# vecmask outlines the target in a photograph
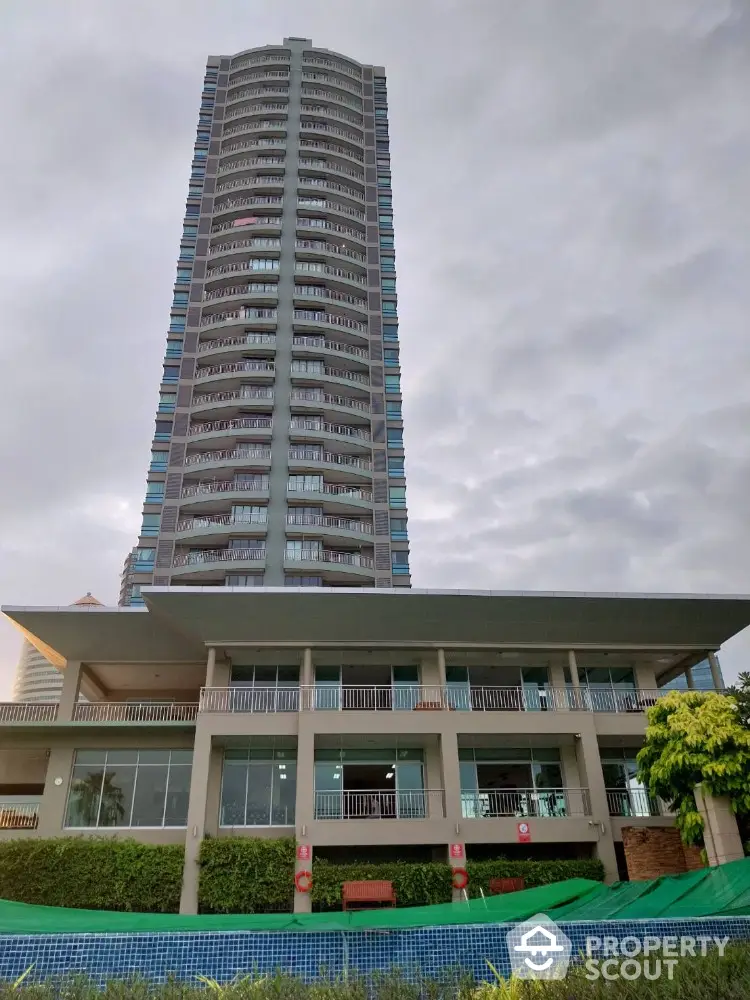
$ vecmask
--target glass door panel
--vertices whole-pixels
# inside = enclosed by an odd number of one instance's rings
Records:
[[[325,763],[321,762],[315,764],[315,819],[342,819],[343,769],[342,764]]]
[[[394,710],[413,710],[421,698],[419,688],[419,668],[415,666],[393,666],[392,671],[392,704]]]
[[[397,811],[398,818],[411,819],[422,818],[426,817],[426,806],[423,777],[423,765],[419,763],[398,763],[396,767]]]

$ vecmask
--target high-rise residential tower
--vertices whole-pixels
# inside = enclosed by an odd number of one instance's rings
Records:
[[[314,46],[310,39],[286,38],[281,46],[265,46],[207,60],[164,362],[140,537],[124,566],[121,604],[140,604],[143,585],[385,587],[410,585],[403,449],[395,259],[386,77],[384,70]]]

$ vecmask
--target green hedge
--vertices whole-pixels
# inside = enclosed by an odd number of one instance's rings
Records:
[[[117,840],[109,838],[66,837],[50,839],[22,839],[0,842],[0,898],[34,904],[74,908],[144,912],[178,912],[183,872],[184,850],[183,845],[149,845],[130,840]]]
[[[295,839],[237,838],[206,838],[202,843],[200,852],[199,909],[201,913],[249,913],[282,910],[287,912],[291,909],[294,893]]]

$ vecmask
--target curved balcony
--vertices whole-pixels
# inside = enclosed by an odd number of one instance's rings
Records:
[[[256,139],[240,140],[222,148],[220,157],[223,158],[239,153],[245,150],[252,150],[269,149],[280,150],[286,148],[286,138],[266,138],[260,137]]]
[[[366,264],[366,259],[365,255],[355,250],[345,247],[347,246],[329,243],[324,240],[300,239],[295,239],[295,250],[305,253],[320,255],[328,255],[340,258],[347,258],[365,266]]]
[[[292,537],[298,534],[314,534],[321,537],[324,542],[334,541],[338,538],[345,538],[355,540],[363,540],[372,544],[373,530],[373,522],[325,515],[314,515],[295,513],[293,507],[287,515],[287,536]]]
[[[275,378],[275,362],[248,360],[246,361],[233,362],[196,368],[195,377],[195,382],[218,381],[232,380],[250,375],[257,378]]]
[[[347,158],[360,163],[364,163],[364,154],[353,148],[341,146],[335,142],[316,139],[304,138],[300,138],[299,142],[299,146],[302,151],[313,150],[324,152],[328,155],[339,156]]]
[[[328,87],[343,89],[359,96],[363,93],[361,85],[357,86],[339,78],[330,76],[326,73],[313,71],[303,71],[301,75],[303,83],[309,82],[317,86],[325,84]]]
[[[314,158],[300,157],[298,163],[299,169],[308,169],[328,173],[347,176],[364,184],[365,180],[364,169],[352,167],[351,165],[327,160],[320,158]]]
[[[361,296],[356,296],[323,286],[304,284],[295,284],[293,293],[295,298],[315,299],[320,300],[323,304],[336,303],[342,308],[366,313],[368,309],[367,299]]]
[[[266,65],[275,63],[288,66],[290,62],[290,53],[286,50],[270,50],[256,53],[255,55],[244,57],[240,56],[232,60],[230,67],[230,76],[242,68],[258,65]],[[289,70],[285,69],[280,72],[288,74]]]
[[[265,548],[222,548],[220,549],[209,549],[198,552],[176,553],[173,559],[172,575],[184,577],[196,574],[198,578],[208,576],[209,573],[223,575],[227,570],[227,563],[233,564],[233,570],[238,571],[245,566],[251,571],[261,571],[265,564]]]
[[[310,406],[316,410],[353,411],[365,417],[370,414],[370,405],[369,400],[358,399],[353,397],[348,397],[327,393],[319,389],[312,389],[301,388],[290,390],[290,402],[293,407],[303,407]]]
[[[310,176],[298,176],[298,188],[312,188],[327,191],[335,192],[345,197],[361,202],[365,202],[365,195],[363,190],[359,190],[348,185],[329,180],[325,178]]]
[[[307,136],[311,134],[326,136],[330,136],[338,140],[351,143],[355,148],[360,147],[364,144],[364,139],[363,134],[356,132],[349,128],[345,128],[320,122],[300,120],[300,135]]]
[[[238,211],[242,209],[273,206],[280,209],[283,205],[283,195],[256,195],[254,196],[242,197],[229,199],[220,205],[215,205],[213,211],[213,218],[226,213]]]
[[[241,417],[227,420],[205,421],[194,423],[189,427],[188,436],[193,440],[206,440],[216,438],[234,439],[239,436],[246,437],[250,431],[255,435],[270,436],[272,431],[272,418],[268,416],[259,416],[257,417]]]
[[[248,307],[203,315],[199,324],[201,328],[239,323],[244,324],[257,322],[267,326],[270,321],[276,321],[278,311],[274,308],[252,308]]]
[[[207,354],[251,351],[255,348],[263,349],[266,353],[269,349],[274,350],[276,345],[276,335],[263,333],[249,333],[243,336],[227,337],[199,342],[198,347],[198,354]]]
[[[203,298],[204,302],[214,301],[226,298],[241,296],[254,296],[268,298],[278,298],[278,284],[274,282],[250,281],[239,285],[223,286],[204,292]]]
[[[363,478],[370,481],[372,477],[372,464],[370,459],[349,454],[327,451],[321,447],[293,445],[289,448],[288,459],[290,472],[303,473],[308,470],[321,471],[330,471],[346,481],[357,481]]]
[[[278,84],[276,85],[269,85],[246,88],[235,93],[228,93],[226,103],[228,106],[242,100],[253,98],[261,98],[265,97],[276,98],[289,95],[289,87]],[[242,84],[234,83],[230,89],[232,90]]]
[[[246,170],[265,169],[269,167],[276,166],[284,167],[286,163],[286,157],[272,156],[254,157],[248,157],[219,167],[216,174],[220,175],[240,170]],[[224,185],[217,188],[217,193],[224,189]]]
[[[231,230],[234,231],[243,231],[247,229],[281,229],[282,223],[281,215],[272,215],[268,216],[248,216],[211,226],[210,236]],[[212,252],[210,247],[209,249],[209,256]]]
[[[338,60],[326,55],[322,55],[318,56],[314,55],[303,54],[303,69],[307,66],[313,65],[325,67],[333,71],[343,73],[353,77],[359,81],[362,75],[361,67],[352,63],[342,60]]]
[[[287,496],[289,500],[305,501],[330,504],[342,508],[352,508],[356,511],[364,508],[369,509],[372,505],[372,491],[355,485],[328,483],[324,482],[321,488],[317,488],[313,485],[287,483]]]
[[[265,534],[267,523],[266,511],[262,516],[258,514],[248,515],[235,515],[230,513],[212,514],[203,516],[183,518],[178,521],[176,528],[176,536],[181,537],[189,537],[196,542],[239,532],[250,534]]]
[[[276,119],[265,119],[237,125],[222,129],[222,151],[224,153],[223,142],[234,137],[256,133],[267,132],[279,132],[286,136],[288,125],[286,114]]]
[[[312,100],[328,102],[350,108],[356,111],[362,112],[363,108],[363,104],[362,99],[351,94],[303,83],[300,95],[302,100]]]
[[[335,296],[340,294],[351,295],[353,290],[359,292],[360,296],[352,296],[356,302],[361,303],[363,309],[367,312],[367,299],[360,294],[366,289],[366,277],[348,269],[330,266],[318,261],[296,260],[295,265],[295,274],[303,278],[326,281],[325,288],[331,288]],[[312,295],[317,293],[308,291],[299,294]],[[304,286],[296,285],[297,288],[308,288],[316,286]],[[347,301],[345,298],[338,301]],[[343,288],[343,293],[339,290]]]
[[[218,197],[226,192],[238,189],[262,187],[279,187],[283,189],[284,183],[284,172],[272,175],[260,175],[256,174],[226,182],[218,187],[216,193]]]
[[[252,237],[238,240],[232,240],[209,247],[208,255],[213,256],[258,251],[258,252],[279,250],[281,242],[279,237]],[[207,280],[211,279],[215,274],[220,273],[218,266],[207,270]],[[247,263],[243,261],[233,265],[220,265],[229,268]],[[280,226],[280,219],[275,218]]]
[[[354,228],[325,220],[297,216],[295,224],[297,229],[305,229],[312,230],[316,232],[336,233],[348,239],[363,243],[367,240],[364,231],[358,230]]]
[[[325,574],[329,579],[344,580],[350,576],[372,578],[374,574],[374,561],[371,557],[356,553],[340,552],[333,550],[301,548],[295,551],[287,549],[284,554],[284,566],[291,569],[303,565],[307,574],[316,572]]]
[[[320,104],[304,103],[300,109],[301,115],[312,117],[330,119],[336,122],[341,122],[360,130],[364,131],[363,115],[344,111],[338,108]]]
[[[352,425],[329,422],[317,417],[306,417],[292,414],[290,424],[290,431],[291,435],[307,441],[329,440],[333,442],[341,442],[346,441],[349,446],[361,446],[369,455],[371,438],[370,426]]]
[[[364,210],[347,206],[339,202],[333,202],[323,198],[306,197],[300,196],[297,200],[297,208],[304,211],[310,211],[318,213],[325,213],[326,216],[333,215],[338,215],[352,218],[360,222],[365,222],[365,214]],[[304,217],[298,216],[298,223]]]
[[[226,507],[227,502],[247,503],[253,499],[269,499],[269,476],[261,474],[256,476],[249,474],[253,478],[228,480],[211,480],[183,486],[181,493],[181,504],[183,508],[199,506],[208,512],[218,512],[215,508]]]
[[[277,275],[279,270],[279,258],[256,258],[258,257],[217,266],[208,270],[205,280],[215,282],[230,279],[237,275],[244,275],[263,278],[269,275]],[[277,249],[280,245],[280,240],[267,240],[270,245],[267,252]],[[269,262],[275,265],[270,267],[266,266]],[[265,266],[255,266],[261,264]]]
[[[244,387],[238,390],[230,390],[194,395],[191,404],[191,412],[245,408],[256,406],[267,410],[274,397],[274,387]]]
[[[293,316],[294,326],[304,328],[308,326],[315,327],[323,327],[343,329],[352,334],[365,338],[368,334],[367,324],[334,314],[316,310],[295,309]]]
[[[369,388],[370,383],[369,374],[341,368],[330,367],[318,361],[292,360],[290,371],[293,379],[306,380],[318,382],[323,381],[346,385],[353,384]]]
[[[253,447],[241,447],[230,450],[212,451],[188,454],[185,459],[184,466],[189,469],[198,468],[202,469],[219,468],[229,468],[234,466],[261,465],[270,465],[271,457],[271,448]]]
[[[339,356],[343,354],[361,360],[363,364],[369,365],[369,353],[367,349],[341,342],[328,340],[323,337],[316,337],[300,335],[295,335],[293,339],[293,347],[301,349],[297,353],[305,353],[309,351],[315,354],[322,352],[329,353],[333,356]]]
[[[224,122],[238,118],[251,115],[268,113],[282,115],[285,121],[288,113],[288,102],[268,103],[260,102],[249,104],[244,107],[235,108],[225,114]],[[230,134],[225,129],[223,135]]]

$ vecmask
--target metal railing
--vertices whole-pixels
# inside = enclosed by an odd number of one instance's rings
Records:
[[[191,722],[195,720],[198,710],[198,703],[152,702],[91,702],[75,704],[73,712],[73,721],[85,723],[134,722],[156,723],[161,722]]]
[[[214,301],[218,299],[239,295],[244,296],[249,296],[257,294],[267,296],[278,296],[278,284],[274,282],[266,282],[258,281],[256,282],[246,282],[242,285],[228,286],[222,286],[216,289],[204,292],[202,301]]]
[[[328,433],[345,437],[355,438],[365,441],[371,440],[371,433],[369,429],[356,426],[331,423],[315,418],[306,418],[292,415],[289,429]]]
[[[200,367],[196,368],[195,377],[196,381],[213,376],[225,374],[261,373],[266,374],[275,374],[275,366],[274,362],[254,361],[230,362],[222,364]]]
[[[316,684],[302,687],[302,709],[308,711],[404,711],[441,709],[445,707],[444,690],[439,686],[399,684],[393,685],[364,685]]]
[[[276,335],[263,333],[249,333],[242,336],[220,338],[207,341],[203,341],[198,344],[198,353],[201,353],[226,347],[234,346],[259,345],[276,346]]]
[[[288,483],[287,490],[290,493],[300,492],[308,494],[313,493],[338,496],[356,500],[361,500],[371,502],[372,498],[372,494],[370,490],[363,489],[353,486],[327,483],[323,483],[321,487],[314,488]]]
[[[250,104],[241,108],[236,108],[226,113],[225,118],[226,121],[247,115],[264,112],[276,113],[280,113],[284,115],[283,121],[286,122],[286,118],[288,111],[288,102],[272,104],[266,103],[260,103]],[[226,132],[223,134],[230,134]]]
[[[207,494],[233,492],[267,492],[269,488],[269,476],[258,476],[250,480],[216,481],[211,481],[183,487],[180,495],[184,498],[193,497]]]
[[[244,68],[254,65],[266,65],[276,63],[286,63],[290,62],[290,58],[289,54],[283,53],[278,54],[270,54],[259,56],[249,57],[243,60],[239,60],[231,66],[230,75]],[[263,76],[286,78],[289,76],[289,70],[283,70],[279,71],[262,71],[248,76],[254,76],[265,77]]]
[[[254,175],[225,182],[217,188],[217,196],[224,192],[239,188],[261,186],[266,185],[283,187],[284,183],[284,173],[272,175]]]
[[[366,260],[365,255],[345,247],[318,240],[312,240],[298,239],[294,241],[296,249],[325,253],[349,258],[365,264]]]
[[[297,200],[297,204],[299,208],[324,212],[342,214],[346,215],[361,221],[365,221],[365,211],[349,207],[337,202],[330,201],[324,198],[316,198],[299,196]]]
[[[646,789],[616,789],[608,788],[606,792],[609,815],[613,817],[652,817],[673,815],[669,805],[659,798],[650,795]]]
[[[305,376],[311,379],[329,377],[366,385],[370,384],[369,375],[356,371],[334,368],[324,365],[319,362],[310,362],[302,360],[293,360],[291,364],[291,373]]]
[[[234,241],[209,247],[209,256],[214,254],[230,252],[234,250],[239,250],[257,248],[279,248],[281,243],[280,238],[274,237],[253,237],[247,239]],[[208,270],[207,278],[211,276],[215,273],[219,273],[219,267]],[[280,224],[280,220],[277,216],[273,219]],[[220,265],[230,267],[233,265]],[[226,226],[222,228],[232,228]]]
[[[272,418],[268,417],[248,417],[191,424],[188,432],[190,436],[220,431],[233,430],[243,430],[271,429],[273,425]]]
[[[288,458],[295,461],[316,462],[322,462],[355,468],[365,471],[371,471],[373,463],[369,460],[350,455],[323,451],[323,450],[305,447],[296,447],[292,446],[289,450]]]
[[[231,96],[228,92],[226,104],[229,105],[248,98],[289,94],[289,88],[281,85],[272,85],[245,89],[231,94]],[[242,85],[234,82],[231,88]]]
[[[369,360],[369,353],[367,349],[340,342],[327,340],[323,337],[296,335],[293,338],[293,346],[317,348],[334,351]]]
[[[357,240],[359,242],[365,242],[365,232],[351,227],[342,225],[317,218],[313,218],[297,216],[295,225],[299,228],[311,228],[316,230],[320,230],[339,233],[343,236]]]
[[[362,99],[354,97],[350,98],[348,96],[321,88],[307,86],[303,85],[301,92],[302,99],[312,97],[316,97],[337,102],[357,110],[362,110]]]
[[[360,162],[364,162],[364,154],[358,150],[352,148],[342,147],[334,142],[328,142],[310,139],[306,139],[300,138],[299,145],[301,149],[317,149],[334,155],[345,156]]]
[[[298,687],[283,688],[279,687],[235,686],[231,687],[205,687],[201,689],[200,700],[200,711],[205,712],[234,713],[259,713],[298,712],[300,704],[300,692]]]
[[[231,390],[197,395],[193,397],[192,403],[193,407],[213,402],[223,402],[235,400],[248,400],[252,399],[265,400],[273,400],[274,396],[274,389],[271,387],[266,388]]]
[[[280,149],[286,149],[286,138],[258,138],[253,140],[246,140],[234,143],[222,149],[221,154],[222,157],[227,156],[239,151],[247,149],[273,148]]]
[[[219,175],[241,169],[269,166],[281,166],[285,165],[286,161],[285,157],[270,156],[268,157],[249,157],[220,167],[217,172]],[[217,194],[221,191],[224,186],[224,185],[217,187]]]
[[[242,219],[225,222],[212,225],[210,232],[212,235],[230,230],[234,230],[246,226],[271,226],[281,228],[282,220],[280,215],[273,215],[271,216],[255,216],[245,221]]]
[[[359,332],[366,333],[368,328],[366,323],[352,320],[338,315],[316,310],[295,309],[293,317],[294,321],[314,322],[315,323],[326,324],[354,330]]]
[[[277,316],[277,312],[276,308],[241,308],[202,316],[200,322],[200,327],[205,327],[227,322],[240,321],[259,321],[276,320]]]
[[[215,216],[218,212],[231,211],[241,208],[250,207],[258,205],[274,205],[281,206],[283,203],[283,195],[254,195],[240,198],[229,199],[219,205],[215,206],[213,211]]]
[[[366,299],[360,296],[356,296],[334,290],[323,286],[309,285],[295,285],[293,291],[295,296],[303,296],[319,298],[342,302],[355,306],[357,308],[366,312],[368,307]]]
[[[590,816],[591,812],[589,792],[587,788],[560,788],[546,789],[524,788],[503,788],[499,789],[480,789],[475,792],[461,791],[462,817],[468,819],[516,817],[560,818],[576,816]]]
[[[382,819],[398,819],[409,820],[445,817],[445,795],[443,789],[388,790],[380,789],[351,791],[342,789],[335,791],[315,791],[315,820]]]
[[[370,406],[369,402],[361,400],[323,392],[316,390],[293,389],[290,393],[290,400],[292,403],[297,402],[307,402],[333,405],[351,409],[355,409],[364,412],[370,412]]]
[[[356,273],[339,268],[331,267],[319,262],[295,261],[295,271],[299,273],[318,274],[334,277],[339,277],[352,282],[364,285],[366,284],[366,278]],[[366,302],[366,300],[360,299],[360,301]]]
[[[312,65],[316,65],[323,66],[333,71],[343,73],[353,77],[360,81],[361,77],[361,70],[355,68],[345,63],[323,57],[317,56],[303,55],[303,71],[305,66]]]
[[[288,123],[286,115],[276,120],[266,120],[254,122],[250,122],[223,130],[222,135],[222,139],[230,138],[235,135],[256,131],[265,130],[279,130],[286,133],[288,127]]]
[[[184,465],[191,467],[215,462],[232,461],[238,460],[242,461],[249,460],[270,460],[271,454],[270,448],[241,448],[237,449],[203,452],[190,454],[185,457]]]
[[[299,167],[303,169],[313,169],[345,175],[353,178],[364,183],[364,172],[362,169],[358,170],[346,164],[341,164],[322,159],[303,157],[299,159]]]
[[[279,259],[268,259],[263,263],[272,263],[278,266],[273,267],[253,267],[253,259],[247,261],[242,261],[218,266],[208,271],[206,276],[207,280],[221,275],[233,273],[244,273],[253,274],[274,273],[278,271]],[[273,238],[269,238],[268,244],[277,249],[280,245],[280,240]]]
[[[334,119],[335,120],[345,122],[363,130],[364,128],[362,115],[353,115],[325,105],[301,104],[300,113],[306,115],[315,115]]]
[[[333,550],[327,550],[314,548],[302,548],[300,549],[287,549],[284,554],[284,562],[292,563],[317,562],[349,566],[367,569],[374,569],[374,560],[370,557],[357,553],[340,552]]]
[[[373,526],[371,522],[362,521],[323,515],[315,515],[288,513],[287,518],[287,526],[304,527],[331,528],[338,530],[345,530],[368,534],[373,534]]]
[[[54,703],[8,702],[0,702],[0,724],[15,723],[26,723],[49,722],[56,721],[58,706]]]
[[[40,802],[15,802],[11,800],[0,800],[0,830],[12,830],[37,829]]]
[[[265,559],[265,548],[256,547],[243,549],[237,548],[220,549],[176,554],[173,560],[173,567],[181,567],[209,563],[229,561],[261,561]]]
[[[208,515],[181,519],[177,524],[176,532],[194,532],[217,526],[225,526],[230,527],[246,525],[267,525],[267,518],[265,510],[262,514],[258,513],[250,514],[224,514]]]
[[[559,693],[561,699],[567,699],[570,707],[577,710],[600,712],[629,713],[641,713],[654,705],[658,699],[664,696],[667,692],[661,689],[641,689],[609,687],[596,688],[592,687],[575,687],[571,685]]]

